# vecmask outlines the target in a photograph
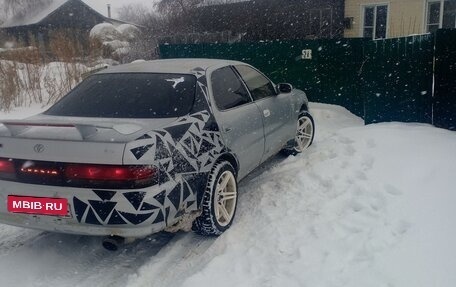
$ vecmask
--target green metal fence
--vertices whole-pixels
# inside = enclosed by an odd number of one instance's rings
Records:
[[[357,79],[362,60],[364,39],[346,39],[337,41],[331,40],[308,40],[252,43],[218,44],[197,44],[175,45],[160,45],[160,58],[214,58],[236,60],[248,63],[258,68],[271,78],[275,83],[288,82],[300,89],[305,90],[311,101],[342,105],[360,117],[364,115],[363,99],[358,91]],[[312,59],[303,59],[303,50],[312,50]]]
[[[160,45],[160,58],[215,58],[237,60],[249,63],[263,71],[275,82],[289,82],[306,92],[311,101],[342,105],[355,114],[364,118],[366,124],[389,121],[436,123],[441,127],[454,129],[456,125],[456,88],[455,83],[456,55],[455,50],[456,32],[443,30],[434,35],[424,35],[373,41],[362,39],[278,41],[256,43],[210,44]],[[434,58],[436,63],[435,67],[437,106],[433,113],[433,98]]]
[[[436,35],[435,66],[435,87],[433,111],[434,115],[434,125],[438,127],[447,128],[451,130],[456,130],[456,30],[439,30]]]
[[[434,35],[424,35],[392,39],[370,41],[365,44],[364,57],[364,62],[359,83],[360,91],[365,101],[365,119],[366,124],[378,122],[398,121],[403,122],[411,122],[432,123],[432,99]]]

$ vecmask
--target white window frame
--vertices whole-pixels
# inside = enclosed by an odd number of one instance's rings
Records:
[[[439,22],[439,29],[441,29],[443,25],[443,12],[445,0],[425,0],[425,6],[424,25],[424,33],[429,33],[429,31],[428,26],[430,25],[429,22],[429,5],[432,3],[440,3]]]
[[[373,38],[374,40],[376,35],[375,34],[376,28],[377,22],[376,24],[377,16],[377,11],[376,7],[379,6],[387,6],[387,16],[386,29],[386,33],[385,38],[389,38],[390,18],[390,2],[381,2],[377,3],[361,4],[360,7],[361,22],[360,29],[359,33],[360,37],[364,37],[365,19],[365,9],[371,7],[375,7],[374,12],[374,19],[373,34]],[[438,1],[440,0],[435,0]]]
[[[423,33],[429,33],[428,29],[429,23],[429,4],[432,3],[440,3],[439,25],[439,29],[441,29],[443,26],[444,11],[445,5],[445,0],[424,0],[424,6],[425,4],[424,11],[424,18],[423,16],[424,22],[423,29]]]

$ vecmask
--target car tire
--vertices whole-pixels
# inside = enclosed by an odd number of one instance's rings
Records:
[[[233,221],[235,215],[238,195],[237,190],[237,181],[235,175],[235,171],[232,165],[226,161],[222,161],[215,164],[209,176],[202,204],[202,213],[193,223],[192,230],[198,234],[206,236],[216,236],[220,235],[230,227]]]
[[[309,112],[305,111],[299,114],[297,123],[296,136],[291,146],[285,148],[282,152],[287,155],[295,155],[301,153],[305,150],[312,145],[314,139],[315,133],[315,123],[313,118]]]

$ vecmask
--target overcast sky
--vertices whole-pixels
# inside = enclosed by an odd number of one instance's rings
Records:
[[[138,3],[142,3],[147,6],[152,6],[154,2],[154,0],[127,0],[129,1],[121,0],[83,0],[83,1],[102,14],[106,16],[107,16],[107,4],[111,4],[112,10],[112,16],[115,18],[117,15],[117,9],[125,5]]]

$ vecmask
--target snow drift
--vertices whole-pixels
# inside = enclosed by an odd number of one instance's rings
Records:
[[[189,245],[189,254],[179,249],[183,241],[176,241],[140,269],[138,274],[130,277],[129,286],[203,286],[216,281],[218,286],[405,286],[454,286],[456,279],[452,266],[456,266],[456,249],[453,245],[456,239],[456,212],[453,206],[456,196],[452,177],[456,172],[456,133],[418,124],[389,123],[366,126],[360,120],[340,107],[316,104],[310,107],[316,118],[317,136],[315,143],[306,154],[277,161],[248,179],[242,185],[240,202],[236,221],[231,230],[213,242],[204,250]],[[167,262],[173,270],[163,273],[165,269],[159,261],[167,259],[168,253],[177,257]]]

